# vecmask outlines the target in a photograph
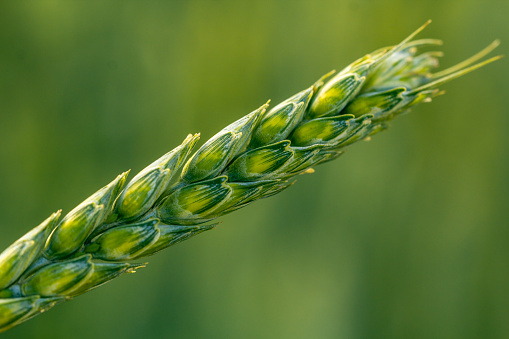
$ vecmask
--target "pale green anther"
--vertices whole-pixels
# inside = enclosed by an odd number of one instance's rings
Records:
[[[142,264],[116,263],[101,263],[93,262],[93,269],[92,273],[88,275],[87,279],[82,283],[78,289],[73,291],[71,295],[69,295],[73,297],[86,292],[90,290],[100,286],[117,277],[120,275],[127,273],[133,273],[139,268],[146,267]]]
[[[348,73],[344,74],[339,74],[333,78],[322,87],[314,97],[307,114],[309,119],[334,115],[338,114],[359,91],[364,83],[365,77],[362,77],[355,73]]]
[[[346,131],[350,123],[349,121],[355,117],[352,115],[339,115],[341,116],[320,118],[304,122],[296,128],[290,137],[293,146],[308,146],[318,144],[324,144],[335,138],[336,138]]]
[[[52,233],[46,245],[45,254],[49,259],[58,259],[66,257],[72,254],[78,250],[97,225],[101,224],[110,215],[114,203],[125,183],[127,172],[120,175],[108,185],[92,195],[66,215]]]
[[[45,311],[53,306],[58,302],[63,300],[60,298],[41,298],[38,296],[31,296],[29,297],[20,297],[4,299],[0,299],[0,332],[5,331],[32,317],[37,314]]]
[[[282,141],[277,143],[245,152],[233,161],[228,167],[225,173],[232,182],[239,181],[243,182],[245,181],[268,180],[273,178],[277,178],[278,170],[283,167],[286,162],[292,157],[293,153],[290,147],[290,141]]]
[[[305,112],[313,93],[313,87],[311,87],[303,91],[302,91],[276,106],[272,109],[263,115],[261,121],[253,135],[250,145],[250,148],[256,148],[261,146],[278,142],[284,140],[304,117]]]
[[[116,211],[119,219],[133,219],[138,217],[147,212],[166,189],[174,174],[178,171],[191,150],[198,140],[200,135],[194,134],[187,137],[181,145],[166,154],[145,168],[130,181],[116,203]]]
[[[52,263],[39,269],[29,276],[21,286],[22,293],[27,296],[34,295],[38,295],[46,297],[57,296],[66,296],[71,295],[74,291],[79,289],[93,271],[93,266],[90,255],[85,255],[76,258],[61,262]]]
[[[231,188],[226,184],[227,176],[221,176],[216,178],[185,186],[176,190],[168,196],[163,199],[161,203],[157,208],[157,214],[162,221],[166,223],[182,225],[191,225],[208,221],[212,218],[215,210],[228,198],[231,193]]]
[[[42,223],[36,227],[19,239],[0,254],[0,290],[7,288],[19,278],[23,273],[38,257],[47,239],[60,215],[60,210],[59,212],[54,213]]]
[[[137,254],[141,252],[153,242],[159,236],[159,232],[156,226],[160,220],[152,218],[147,221],[111,228],[93,239],[90,244],[85,247],[84,251],[93,255],[93,258],[109,261],[115,261],[130,260],[137,257]]]
[[[374,120],[383,119],[385,114],[388,113],[404,100],[403,93],[407,90],[403,87],[399,87],[383,92],[366,93],[358,96],[346,106],[342,113],[347,114],[351,114],[357,117],[367,114],[371,114],[374,116]]]
[[[182,180],[189,183],[195,182],[213,177],[221,172],[229,161],[243,149],[249,141],[253,131],[261,116],[269,104],[265,104],[258,109],[231,124],[222,130],[206,142],[188,161],[184,166],[181,176]]]

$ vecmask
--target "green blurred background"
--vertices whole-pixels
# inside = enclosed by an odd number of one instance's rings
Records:
[[[66,303],[2,335],[6,338],[285,338],[509,338],[509,238],[507,205],[509,201],[508,68],[506,59],[444,86],[447,94],[395,121],[391,129],[368,142],[355,145],[341,159],[318,168],[316,174],[304,176],[290,190],[224,217],[221,227],[149,258],[149,266]],[[271,98],[275,104],[311,84],[320,76],[382,46],[396,43],[430,18],[435,21],[420,37],[436,37],[445,40],[443,64],[448,66],[478,51],[497,37],[503,41],[499,53],[507,53],[509,1],[315,1],[286,1],[254,2],[232,1],[5,1],[0,4],[0,245],[3,249],[58,208],[66,212],[125,169],[137,171],[181,142],[188,132],[201,132],[203,140]]]

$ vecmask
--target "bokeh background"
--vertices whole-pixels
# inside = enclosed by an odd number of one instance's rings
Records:
[[[395,121],[391,129],[367,143],[356,144],[339,160],[318,168],[315,174],[300,177],[296,185],[276,197],[263,200],[222,219],[220,227],[149,258],[150,266],[59,306],[6,333],[3,338],[509,338],[509,202],[508,67],[505,59],[442,87],[449,93]],[[399,41],[431,17],[435,22],[420,36],[443,38],[446,67],[478,51],[496,38],[503,40],[498,52],[507,54],[509,42],[509,1],[452,0],[436,1],[278,1],[5,1],[0,4],[0,248],[4,248],[60,207],[66,212],[125,169],[137,171],[181,142],[188,132],[201,132],[203,140],[271,98],[276,103],[313,83],[322,74],[345,65],[368,52]]]

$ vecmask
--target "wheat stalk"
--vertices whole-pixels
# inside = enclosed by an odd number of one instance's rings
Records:
[[[125,273],[133,272],[144,265],[125,262],[151,255],[165,248],[212,228],[216,224],[204,224],[262,198],[276,194],[293,184],[289,180],[299,174],[312,172],[312,166],[332,160],[342,154],[344,147],[360,140],[365,140],[388,127],[389,121],[418,103],[426,102],[443,93],[437,87],[445,82],[497,60],[500,56],[475,64],[498,45],[497,41],[464,62],[443,71],[432,73],[438,65],[439,52],[417,53],[420,47],[441,45],[441,41],[432,39],[412,40],[427,24],[397,45],[377,50],[359,59],[340,72],[331,72],[319,79],[316,83],[267,111],[268,103],[226,127],[210,139],[191,156],[192,148],[200,138],[198,134],[188,136],[183,143],[148,166],[126,184],[128,172],[124,173],[84,201],[59,221],[60,212],[55,213],[0,254],[0,332],[11,328],[60,303],[101,285]]]

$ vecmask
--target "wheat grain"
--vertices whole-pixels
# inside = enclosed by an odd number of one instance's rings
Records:
[[[182,144],[147,167],[126,184],[127,172],[122,174],[71,211],[57,224],[61,212],[55,213],[0,254],[0,333],[62,302],[103,284],[124,273],[133,272],[144,265],[124,262],[151,255],[169,246],[212,228],[214,224],[201,225],[262,198],[277,194],[291,185],[290,179],[299,174],[312,172],[312,167],[340,156],[345,146],[369,137],[387,128],[389,121],[416,104],[429,101],[442,93],[437,87],[445,82],[478,68],[499,58],[495,57],[471,66],[495,48],[498,42],[459,64],[443,71],[432,73],[438,65],[439,52],[418,53],[418,47],[442,44],[439,40],[427,39],[411,41],[424,25],[398,45],[378,50],[356,61],[337,74],[332,72],[322,77],[313,85],[267,111],[268,103],[226,127],[189,156],[200,135],[189,135]]]

